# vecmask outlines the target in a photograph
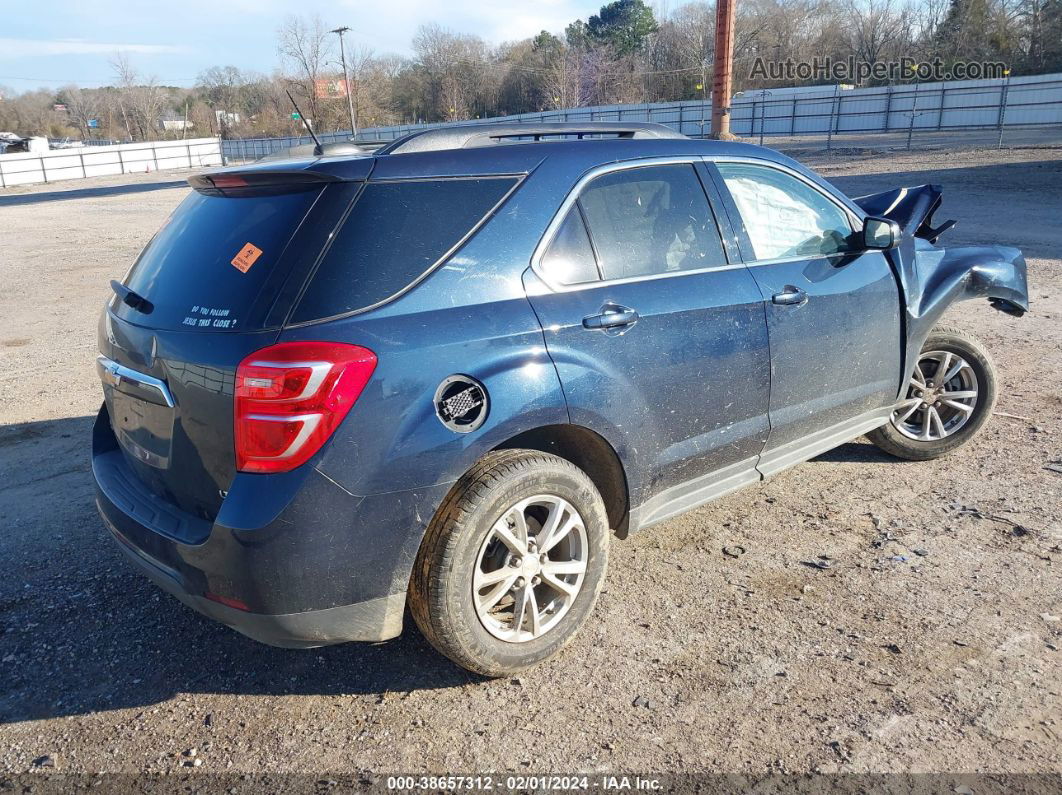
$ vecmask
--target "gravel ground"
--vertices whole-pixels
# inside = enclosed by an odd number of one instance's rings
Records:
[[[947,319],[977,333],[995,355],[1002,379],[996,418],[972,445],[937,463],[900,463],[861,440],[613,546],[608,582],[592,621],[560,658],[515,679],[480,681],[435,655],[412,626],[395,642],[295,652],[262,646],[193,613],[131,571],[95,514],[87,455],[89,430],[101,396],[93,369],[96,319],[112,278],[121,278],[138,251],[186,192],[179,173],[85,181],[0,193],[0,511],[0,558],[7,564],[0,591],[0,771],[17,775],[34,769],[150,775],[181,771],[207,785],[211,773],[379,776],[391,772],[488,772],[703,771],[751,776],[815,772],[1062,773],[1062,473],[1044,467],[1062,458],[1062,149],[889,154],[849,150],[807,159],[852,195],[929,181],[945,185],[944,216],[961,221],[945,240],[967,243],[1009,242],[1022,246],[1029,260],[1034,310],[1021,320],[996,313],[983,300],[958,305]],[[828,570],[802,564],[822,555],[834,561]],[[746,552],[730,558],[722,548],[739,546]]]

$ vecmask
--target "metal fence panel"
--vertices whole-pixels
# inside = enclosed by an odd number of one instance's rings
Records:
[[[731,113],[731,130],[737,135],[750,138],[825,137],[828,148],[836,137],[896,133],[905,135],[908,148],[916,137],[943,131],[998,130],[1001,145],[1004,129],[1062,129],[1062,73],[1014,78],[911,84],[856,89],[833,86],[816,86],[743,92],[734,98]],[[107,141],[86,141],[93,150],[61,150],[43,155],[21,156],[31,161],[47,156],[48,162],[6,163],[0,176],[0,186],[64,178],[102,174],[217,164],[217,139],[114,145]],[[693,100],[678,102],[596,106],[529,113],[454,123],[465,124],[508,122],[652,121],[665,124],[692,138],[706,134],[711,115],[711,102]],[[309,135],[271,138],[227,139],[219,143],[224,162],[245,162],[313,141]],[[359,131],[359,140],[391,141],[411,132],[445,126],[450,123],[431,123],[367,128]],[[350,141],[350,131],[317,134],[322,142]],[[208,141],[213,151],[202,150],[199,141]],[[186,149],[164,150],[169,145]]]

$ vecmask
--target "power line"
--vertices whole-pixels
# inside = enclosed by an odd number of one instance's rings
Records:
[[[454,58],[450,62],[464,65],[489,68],[496,67],[505,67],[518,71],[537,74],[549,74],[552,70],[548,68],[526,66],[521,64],[508,62],[504,60],[500,60],[493,63],[466,58]],[[625,72],[623,74],[641,76],[671,74],[698,71],[702,69],[701,65],[685,67],[663,70],[654,70]],[[410,64],[417,64],[411,58]],[[606,67],[605,72],[610,70]]]
[[[47,78],[0,75],[0,80],[8,80],[43,83],[57,86],[65,84],[74,84],[79,86],[88,83],[98,83],[100,88],[115,84],[117,78],[63,78],[59,77]],[[532,67],[503,61],[492,63],[461,59],[455,59],[454,63],[491,69],[507,69],[531,74],[546,75],[551,73],[551,69]],[[623,75],[640,77],[649,76],[687,73],[700,71],[700,65],[663,70],[657,70],[622,72]],[[152,80],[163,87],[170,84],[188,83],[194,86],[200,78],[183,77],[179,78],[166,78],[151,76]],[[606,67],[603,71],[607,74],[615,74],[618,70]]]
[[[628,72],[624,72],[624,74],[639,76],[673,74],[698,71],[702,68],[699,66],[694,66],[663,70],[636,71]],[[500,65],[506,66],[511,69],[533,73],[548,74],[551,70],[541,68],[527,67],[517,64],[510,64],[503,62]]]

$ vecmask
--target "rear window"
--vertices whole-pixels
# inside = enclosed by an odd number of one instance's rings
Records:
[[[378,304],[400,292],[421,277],[468,235],[517,182],[514,177],[487,177],[483,178],[457,178],[369,183],[359,196],[307,287],[292,317],[294,323],[311,321],[354,311]]]
[[[187,197],[143,251],[125,284],[155,306],[147,316],[116,301],[113,305],[120,317],[155,328],[198,330],[249,330],[261,326],[251,315],[264,285],[277,285],[286,275],[285,247],[322,190],[317,188],[295,192],[239,197],[210,196],[194,192]]]

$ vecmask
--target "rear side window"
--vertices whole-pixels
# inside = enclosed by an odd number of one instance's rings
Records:
[[[515,177],[498,178],[459,178],[369,183],[360,194],[307,287],[292,317],[294,323],[317,320],[373,306],[393,296],[417,280],[467,236],[516,183]]]
[[[155,306],[150,314],[140,313],[117,301],[113,305],[116,314],[133,322],[164,329],[229,330],[253,329],[259,324],[249,315],[263,286],[286,275],[274,272],[286,269],[285,247],[321,192],[319,187],[295,192],[234,197],[209,196],[193,191],[178,207],[140,255],[125,284]]]
[[[677,164],[627,169],[607,174],[591,182],[579,198],[600,263],[604,279],[616,279],[706,268],[727,264],[721,238],[702,186],[692,165]]]
[[[539,262],[539,267],[548,279],[560,284],[571,285],[596,281],[599,277],[593,249],[578,206],[572,206],[558,230],[556,235]]]

